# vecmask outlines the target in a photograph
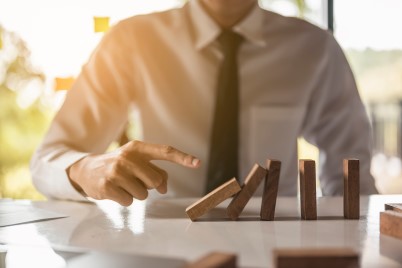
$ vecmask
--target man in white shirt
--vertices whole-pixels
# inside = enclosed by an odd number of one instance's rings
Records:
[[[68,93],[64,104],[56,116],[42,144],[34,155],[31,165],[34,183],[39,190],[48,197],[76,200],[85,200],[87,196],[97,199],[111,199],[123,205],[131,205],[133,198],[145,199],[151,189],[174,196],[199,196],[204,194],[213,123],[218,72],[223,59],[222,48],[217,40],[223,29],[230,29],[243,39],[237,53],[239,93],[239,136],[238,163],[239,177],[243,179],[254,163],[264,164],[267,157],[282,160],[282,169],[279,187],[279,195],[297,195],[297,137],[302,136],[319,147],[321,167],[319,177],[324,195],[338,195],[343,193],[342,158],[357,158],[361,160],[361,194],[377,193],[369,171],[371,131],[367,116],[358,94],[352,73],[342,51],[330,33],[299,19],[287,18],[260,8],[255,0],[192,0],[181,8],[159,13],[133,17],[122,21],[108,32],[83,69],[74,86]],[[139,116],[143,142],[133,141],[112,152],[104,153],[109,144],[117,138],[127,122],[130,109],[134,109]],[[156,163],[152,160],[168,160]]]

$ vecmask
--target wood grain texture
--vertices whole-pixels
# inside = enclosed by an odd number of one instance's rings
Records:
[[[346,267],[350,268],[355,267],[359,267],[359,254],[355,250],[348,248],[300,248],[296,249],[273,249],[273,255],[275,266],[273,267],[282,268],[331,268]]]
[[[388,203],[390,204],[385,204],[385,210],[389,210],[402,213],[402,204],[400,203]]]
[[[225,183],[220,186],[206,195],[196,202],[186,208],[186,212],[190,219],[193,221],[200,217],[212,209],[225,200],[229,198],[239,192],[240,192],[241,188],[239,184],[235,178],[232,179]]]
[[[314,160],[309,160],[303,159],[299,161],[300,177],[300,196],[301,214],[301,218],[305,220],[317,220],[317,212],[316,189],[316,166]]]
[[[257,164],[255,164],[250,172],[246,178],[242,187],[242,189],[233,199],[227,208],[227,215],[233,220],[237,220],[239,216],[245,207],[248,202],[255,192],[261,182],[265,177],[268,171]]]
[[[380,233],[386,235],[394,237],[400,239],[402,239],[402,213],[389,210],[388,210],[384,212],[380,212]]]
[[[273,160],[267,159],[267,174],[265,178],[264,188],[262,198],[261,208],[260,215],[261,220],[265,220],[272,221],[274,220],[276,204],[278,189],[280,174],[281,166],[281,162],[277,160]]]
[[[237,266],[237,256],[234,254],[225,253],[217,252],[213,252],[190,264],[185,267],[190,268],[236,268]]]
[[[360,167],[358,159],[344,159],[343,163],[344,185],[344,217],[347,219],[360,219]]]

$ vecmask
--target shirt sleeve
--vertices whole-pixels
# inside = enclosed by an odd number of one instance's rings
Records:
[[[126,33],[122,25],[118,24],[108,32],[93,53],[72,88],[68,92],[63,105],[56,115],[42,143],[36,151],[31,161],[31,171],[34,184],[41,193],[50,198],[77,200],[86,200],[71,184],[67,174],[67,169],[74,163],[90,153],[103,153],[112,141],[114,141],[124,128],[127,118],[129,106],[133,96],[132,69],[132,55],[130,48],[132,42],[127,40],[130,35]]]
[[[320,169],[319,176],[323,195],[343,195],[343,158],[356,158],[360,160],[360,194],[377,194],[373,177],[370,173],[370,168],[372,144],[372,132],[368,117],[357,90],[353,74],[345,57],[340,47],[332,35],[328,33],[325,50],[316,80],[303,126],[303,135],[305,139],[319,148],[320,154]]]

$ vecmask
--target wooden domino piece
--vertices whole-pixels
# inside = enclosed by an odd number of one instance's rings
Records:
[[[324,268],[353,267],[359,267],[359,254],[352,249],[348,248],[296,248],[294,249],[274,249],[273,252],[274,263],[275,263],[274,267],[279,268],[319,268],[326,267]]]
[[[385,204],[385,210],[389,210],[402,213],[402,204],[398,203],[388,203],[390,204]]]
[[[236,268],[237,266],[237,256],[234,254],[225,253],[217,252],[213,252],[203,257],[195,262],[188,265],[187,268]]]
[[[212,209],[225,200],[229,198],[239,192],[240,192],[241,188],[239,184],[235,178],[228,181],[209,193],[193,204],[186,208],[186,212],[190,219],[193,221],[200,217]]]
[[[266,169],[257,164],[255,164],[245,180],[242,189],[233,199],[227,208],[227,214],[231,220],[237,220],[239,216],[243,210],[250,199],[253,195],[263,179],[264,179],[267,173]]]
[[[344,217],[347,219],[360,219],[360,184],[359,159],[344,159],[343,163],[344,185]]]
[[[317,212],[316,189],[316,166],[314,160],[307,160],[299,160],[300,178],[300,196],[301,214],[301,218],[305,220],[317,220]]]
[[[260,216],[261,220],[266,220],[270,221],[274,220],[275,211],[279,182],[281,166],[281,162],[277,160],[273,160],[267,159],[267,174],[265,180],[261,206]]]
[[[380,233],[386,235],[394,237],[400,239],[402,239],[402,213],[390,210],[386,210],[388,211],[380,212]]]

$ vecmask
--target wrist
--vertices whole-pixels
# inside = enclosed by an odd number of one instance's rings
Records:
[[[81,186],[80,185],[79,180],[82,176],[81,172],[83,163],[84,162],[86,157],[84,157],[71,165],[67,170],[67,175],[70,182],[73,187],[79,192],[85,196],[86,195]]]

